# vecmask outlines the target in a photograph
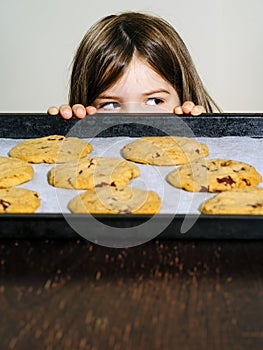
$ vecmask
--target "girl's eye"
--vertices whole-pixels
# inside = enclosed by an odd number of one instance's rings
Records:
[[[146,104],[149,105],[153,105],[151,106],[157,105],[163,103],[163,100],[159,98],[150,98],[148,99]]]
[[[116,109],[120,107],[120,104],[117,102],[108,102],[101,104],[99,107],[99,109],[110,110]]]

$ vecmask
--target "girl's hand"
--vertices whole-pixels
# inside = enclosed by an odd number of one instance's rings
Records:
[[[206,111],[204,107],[200,105],[195,105],[193,102],[189,101],[185,101],[182,106],[176,106],[174,109],[174,113],[179,115],[184,114],[190,114],[193,116],[197,116],[201,114],[206,112]]]
[[[97,110],[96,108],[92,106],[84,107],[84,106],[80,104],[76,104],[71,107],[71,106],[64,104],[66,105],[63,105],[58,108],[53,106],[48,109],[47,113],[51,115],[58,115],[58,114],[64,119],[70,119],[73,115],[78,118],[83,119],[87,114],[89,115],[94,114],[98,111]]]
[[[97,109],[96,108],[92,106],[84,107],[84,106],[80,104],[76,104],[71,107],[70,105],[64,104],[58,108],[53,106],[48,109],[48,114],[53,115],[58,115],[58,114],[64,119],[70,119],[73,115],[78,118],[82,119],[87,115],[91,115],[97,113]],[[206,112],[206,111],[203,106],[199,105],[195,105],[194,103],[190,101],[185,101],[182,106],[176,106],[173,111],[174,113],[179,115],[184,114],[190,114],[193,116],[197,116],[201,114]]]

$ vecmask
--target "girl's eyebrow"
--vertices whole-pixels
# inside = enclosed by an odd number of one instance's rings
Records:
[[[147,96],[156,94],[157,93],[162,93],[169,94],[171,93],[167,90],[165,89],[159,89],[150,91],[144,93],[143,95]]]
[[[116,100],[120,97],[117,96],[109,95],[100,95],[95,99],[103,99],[112,100]]]
[[[168,90],[164,89],[156,89],[158,90],[154,90],[148,91],[142,94],[145,96],[148,96],[153,95],[159,93],[171,94],[170,93]],[[104,94],[100,95],[95,99],[99,99],[114,100],[118,100],[119,98],[119,96],[109,95],[102,95]]]

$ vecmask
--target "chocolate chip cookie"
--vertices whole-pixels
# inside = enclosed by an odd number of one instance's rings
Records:
[[[85,157],[92,149],[92,145],[88,142],[79,138],[75,137],[67,137],[60,135],[52,135],[44,137],[38,138],[25,140],[21,142],[15,146],[8,152],[11,157],[22,159],[29,162],[34,163],[63,163],[71,160]]]
[[[56,187],[80,189],[90,189],[96,187],[109,186],[126,186],[132,178],[139,176],[140,171],[137,165],[121,158],[107,157],[96,157],[92,158],[84,158],[77,161],[68,162],[54,167],[48,172],[48,183]]]
[[[156,165],[175,165],[188,163],[191,161],[208,155],[208,148],[205,144],[201,143],[194,139],[186,137],[170,136],[151,136],[147,137],[142,137],[124,146],[122,152],[123,157],[129,160],[140,163]]]
[[[75,197],[69,202],[68,207],[74,213],[106,214],[155,214],[160,210],[161,204],[161,200],[159,196],[156,192],[144,190],[138,188],[126,187],[118,187],[106,186],[104,187],[96,188],[87,191]]]
[[[254,214],[254,215],[258,214],[263,215],[263,188],[253,188],[251,189],[238,189],[231,191],[223,192],[218,194],[213,197],[208,199],[202,204],[200,209],[202,213],[209,214]]]
[[[28,189],[11,187],[13,188],[0,189],[0,213],[33,213],[39,207],[40,203],[39,193]]]
[[[248,188],[257,186],[261,182],[262,178],[261,176],[254,167],[246,163],[240,161],[216,158],[217,159],[201,160],[196,160],[188,164],[182,166],[169,173],[166,180],[172,185],[179,188],[182,188],[188,191],[205,192],[218,192],[230,190],[237,188]]]
[[[0,156],[0,188],[6,188],[18,185],[28,181],[31,180],[34,174],[34,170],[32,166],[25,161],[18,159],[7,157]]]

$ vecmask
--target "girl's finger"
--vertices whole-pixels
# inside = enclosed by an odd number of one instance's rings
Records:
[[[59,113],[59,109],[57,107],[53,106],[52,106],[48,108],[47,113],[50,115],[58,115]]]
[[[77,104],[73,105],[72,109],[73,113],[77,118],[82,119],[86,116],[86,110],[84,106],[80,104]]]
[[[183,114],[182,106],[176,106],[173,111],[175,115],[176,114],[179,115]]]
[[[86,106],[86,113],[89,115],[96,114],[97,113],[97,109],[96,108],[92,106],[88,106],[87,108]]]
[[[206,112],[204,107],[200,105],[196,105],[192,108],[191,113],[191,115],[196,116],[200,115],[201,114]]]
[[[192,101],[188,101],[184,102],[182,106],[182,110],[184,114],[188,114],[191,113],[191,112],[195,105]]]
[[[64,105],[60,106],[59,110],[60,114],[63,119],[70,119],[72,117],[73,113],[71,107],[68,105]]]

